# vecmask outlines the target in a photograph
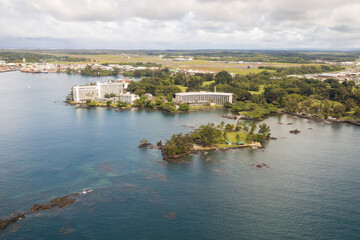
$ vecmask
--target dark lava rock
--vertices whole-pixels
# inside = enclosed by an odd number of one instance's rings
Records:
[[[159,147],[162,147],[162,141],[160,139],[157,143],[158,148]]]
[[[159,148],[153,145],[149,145],[148,148],[151,149],[157,149]]]
[[[261,163],[257,164],[253,164],[251,165],[258,168],[262,168],[265,167],[270,168],[270,166],[269,166],[265,163]]]
[[[149,146],[153,144],[149,143],[144,143],[140,145],[139,144],[138,148],[144,148]]]
[[[78,195],[78,193],[75,193],[70,195],[57,198],[50,201],[50,203],[46,204],[34,204],[30,210],[30,213],[34,213],[39,211],[42,210],[48,210],[56,206],[58,206],[60,209],[65,207],[77,201],[76,199],[70,199],[70,197]]]
[[[294,130],[293,130],[288,131],[292,134],[299,134],[300,132],[300,130],[296,129]]]
[[[177,213],[175,212],[171,212],[167,214],[164,216],[164,217],[168,219],[170,219],[175,218],[175,217]]]
[[[274,137],[270,137],[270,140],[277,140],[279,138]]]
[[[18,214],[13,214],[13,215],[6,219],[0,220],[0,231],[4,230],[8,225],[17,221],[21,219],[25,218],[26,214],[27,213],[16,213]]]
[[[44,204],[34,204],[30,210],[29,212],[25,213],[22,212],[18,213],[14,213],[10,216],[9,217],[4,219],[0,219],[0,231],[4,230],[8,225],[24,218],[28,215],[43,210],[49,210],[53,208],[54,207],[58,206],[59,209],[64,208],[73,203],[77,201],[77,199],[70,198],[79,195],[80,193],[73,193],[73,194],[57,198],[50,201],[50,203]],[[90,189],[84,189],[80,194],[84,194],[92,192],[92,190]]]

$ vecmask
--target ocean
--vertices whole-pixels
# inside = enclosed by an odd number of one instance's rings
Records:
[[[90,188],[95,191],[77,197],[79,201],[65,208],[38,212],[12,224],[0,233],[0,239],[199,239],[360,239],[360,128],[349,124],[329,125],[283,115],[269,117],[265,122],[271,126],[272,136],[279,138],[267,143],[265,149],[256,150],[246,149],[196,154],[186,157],[187,164],[163,164],[160,150],[139,149],[140,139],[146,139],[155,144],[160,139],[164,141],[175,133],[192,131],[192,127],[196,127],[209,122],[234,122],[221,117],[223,111],[171,114],[144,110],[119,112],[107,108],[87,109],[76,109],[63,103],[72,86],[99,80],[104,81],[115,77],[92,78],[83,76],[52,73],[46,74],[29,74],[18,72],[0,73],[0,216],[7,216],[16,211],[28,211],[34,203],[47,203],[52,199]],[[255,168],[250,165],[265,162],[270,168]],[[291,135],[288,130],[301,129],[301,134]]]

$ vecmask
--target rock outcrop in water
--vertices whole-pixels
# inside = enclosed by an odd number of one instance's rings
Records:
[[[138,148],[145,148],[152,145],[151,143],[145,142],[147,143],[143,143],[138,146]]]
[[[4,230],[8,225],[26,217],[26,213],[17,213],[12,215],[8,218],[3,220],[0,220],[0,231]]]
[[[26,213],[22,212],[18,213],[14,213],[8,217],[3,219],[0,219],[0,231],[4,230],[8,225],[24,218],[28,215],[38,212],[38,211],[49,210],[55,207],[57,207],[60,209],[64,208],[71,204],[79,200],[77,199],[72,198],[72,197],[80,195],[80,193],[74,193],[69,195],[57,198],[50,201],[50,203],[42,204],[35,204],[31,207],[30,211]],[[81,192],[81,194],[85,194],[93,191],[90,189],[86,189]]]
[[[168,219],[172,219],[176,217],[177,213],[175,212],[171,212],[169,213],[164,216],[164,217]]]
[[[253,166],[257,168],[261,168],[265,167],[270,168],[270,166],[265,163],[260,163],[258,164],[250,164]]]
[[[50,203],[46,204],[34,204],[30,210],[30,213],[34,213],[39,211],[42,210],[49,210],[54,207],[58,206],[59,209],[63,208],[77,201],[77,199],[71,199],[69,198],[78,195],[79,195],[79,193],[75,193],[70,195],[57,198],[50,201]]]
[[[292,134],[296,134],[295,135],[300,133],[300,130],[296,129],[294,130],[292,130],[288,131]]]

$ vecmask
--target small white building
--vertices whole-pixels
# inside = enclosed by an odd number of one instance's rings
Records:
[[[127,93],[123,94],[122,93],[119,97],[119,101],[129,103],[127,104],[131,104],[136,100],[140,98],[138,95]]]
[[[227,102],[233,103],[232,102],[233,93],[211,92],[207,92],[201,91],[199,92],[193,92],[175,93],[175,102],[180,103],[186,103],[190,104],[203,105],[208,103],[212,103],[216,105],[222,105]]]

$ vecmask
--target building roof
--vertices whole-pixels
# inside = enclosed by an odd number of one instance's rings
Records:
[[[198,92],[187,92],[179,93],[175,93],[175,95],[185,96],[190,95],[216,95],[231,96],[234,94],[232,93],[215,92],[207,92],[202,91]]]

